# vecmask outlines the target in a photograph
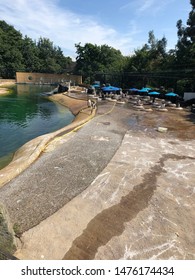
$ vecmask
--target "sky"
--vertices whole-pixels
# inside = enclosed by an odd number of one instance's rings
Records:
[[[131,55],[135,49],[140,48],[148,41],[148,32],[153,30],[156,38],[161,40],[164,35],[167,40],[167,50],[174,48],[177,42],[177,32],[176,23],[180,18],[185,25],[191,9],[190,0],[0,0],[0,19],[13,26],[14,28],[22,33],[23,37],[26,35],[32,39],[37,41],[40,37],[48,38],[57,46],[61,48],[65,56],[70,56],[74,60],[76,56],[76,51],[75,44],[81,43],[82,47],[87,43],[91,43],[99,46],[105,44],[118,50],[124,55]]]

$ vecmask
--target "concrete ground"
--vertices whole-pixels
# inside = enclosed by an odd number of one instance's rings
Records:
[[[21,174],[0,189],[0,202],[6,209],[11,223],[17,228],[18,242],[18,249],[15,253],[16,257],[22,259],[166,259],[195,259],[195,140],[194,115],[187,111],[151,112],[134,111],[129,104],[115,104],[114,102],[102,101],[98,106],[96,117],[76,131],[57,138],[48,144],[42,155]],[[168,128],[167,133],[161,133],[156,130],[160,125]]]

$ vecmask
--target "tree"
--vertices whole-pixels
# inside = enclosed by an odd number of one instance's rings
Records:
[[[189,14],[189,17],[187,21],[186,33],[188,37],[192,44],[194,44],[195,42],[195,0],[191,0],[192,9]]]
[[[23,64],[25,64],[25,71],[30,72],[34,72],[38,70],[36,69],[40,69],[40,64],[38,56],[38,50],[36,44],[37,43],[30,38],[26,36],[25,36],[23,40],[23,42],[21,50],[23,57]]]
[[[39,67],[38,71],[40,72],[51,73],[61,73],[65,72],[70,65],[72,61],[70,57],[64,57],[62,50],[58,47],[54,46],[53,42],[48,39],[49,38],[44,38],[40,37],[37,44],[38,51],[37,51],[39,62]]]
[[[189,64],[189,63],[193,57],[189,57],[189,53],[193,54],[195,41],[195,0],[191,0],[192,9],[189,14],[189,17],[187,21],[187,26],[184,26],[181,19],[177,21],[177,26],[176,24],[178,31],[177,30],[178,37],[178,41],[176,47],[178,60],[179,59],[182,63],[190,65]]]
[[[124,56],[122,55],[120,51],[106,45],[97,46],[90,43],[86,43],[83,47],[79,42],[79,44],[75,44],[77,56],[76,59],[76,67],[75,71],[80,74],[83,75],[84,79],[91,80],[88,82],[93,82],[97,73],[104,75],[116,72],[118,73],[123,70],[123,67],[125,60]]]
[[[0,21],[0,62],[1,70],[0,68],[1,76],[7,78],[11,78],[15,76],[15,73],[17,69],[24,69],[24,65],[22,61],[21,47],[22,45],[22,34],[18,31],[16,31],[13,27],[9,25],[4,21]]]
[[[179,70],[189,74],[190,74],[190,78],[188,79],[183,79],[186,81],[180,80],[179,83],[182,84],[187,84],[188,88],[191,87],[191,90],[195,90],[195,77],[194,73],[195,57],[195,0],[191,0],[190,2],[192,6],[192,10],[190,11],[188,20],[187,21],[187,26],[183,26],[182,20],[178,20],[176,25],[178,30],[177,32],[178,36],[178,41],[176,47],[176,57],[175,64]],[[189,84],[191,85],[190,87]]]
[[[94,45],[90,43],[86,43],[85,46],[81,46],[80,42],[79,44],[75,44],[77,56],[76,59],[76,66],[75,71],[82,75],[85,78],[91,77],[91,79],[93,79],[94,73],[95,71],[99,71],[101,68],[100,51],[100,47],[96,45]]]
[[[72,59],[70,57],[66,57],[64,56],[62,51],[60,47],[54,47],[54,55],[56,63],[60,66],[60,71],[59,69],[58,73],[63,73],[67,71],[68,70],[70,70],[72,63]]]
[[[21,33],[19,31],[15,30],[13,26],[9,25],[4,21],[0,21],[0,75],[4,78],[14,78],[16,71],[42,72],[49,73],[63,73],[69,68],[72,63],[71,57],[64,57],[62,50],[58,47],[54,46],[53,42],[46,38],[40,38],[37,43],[31,39],[26,36],[23,38]]]
[[[148,44],[144,44],[144,46],[135,50],[134,54],[129,60],[128,70],[131,71],[133,70],[142,73],[142,72],[155,71],[159,71],[163,66],[165,62],[166,56],[167,55],[166,50],[167,41],[165,37],[164,37],[160,40],[156,39],[153,30],[149,32]]]

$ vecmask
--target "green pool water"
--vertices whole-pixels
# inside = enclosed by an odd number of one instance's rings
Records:
[[[54,88],[50,86],[28,85],[17,85],[12,88],[11,93],[0,95],[0,169],[6,166],[11,160],[15,151],[28,141],[34,138],[47,133],[55,131],[67,125],[73,121],[74,115],[69,110],[69,109],[61,105],[49,101],[42,93],[51,91]]]

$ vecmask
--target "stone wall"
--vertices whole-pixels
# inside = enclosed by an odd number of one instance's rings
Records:
[[[0,84],[14,83],[17,81],[14,79],[0,79]]]
[[[40,73],[22,72],[16,72],[16,82],[19,83],[24,83],[43,84],[49,84],[66,82],[70,82],[70,80],[73,85],[77,85],[82,83],[82,76],[77,75],[61,74],[54,74]]]

